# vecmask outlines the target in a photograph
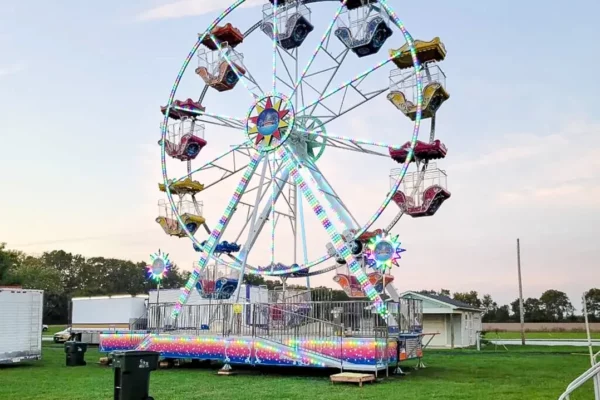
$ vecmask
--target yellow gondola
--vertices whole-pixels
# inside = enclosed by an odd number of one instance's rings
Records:
[[[162,227],[166,234],[182,238],[186,236],[186,232],[184,230],[180,225],[176,219],[162,216],[156,217],[156,221]],[[205,223],[205,219],[201,216],[189,214],[182,214],[181,218],[183,222],[189,230],[191,234],[195,234],[195,233],[200,226]]]
[[[186,178],[182,180],[171,184],[169,186],[171,193],[179,195],[185,195],[187,194],[194,195],[200,192],[204,189],[204,185],[197,181],[193,180],[190,178]],[[164,193],[166,190],[164,182],[159,184],[159,190]]]
[[[422,119],[431,118],[445,101],[450,97],[445,88],[438,82],[433,81],[426,85],[423,90],[422,113]],[[402,91],[392,90],[386,97],[401,111],[409,118],[414,121],[416,117],[417,106],[414,102],[406,98],[406,96]]]
[[[444,60],[446,56],[446,49],[439,37],[436,37],[430,41],[415,40],[414,45],[418,59],[421,64],[434,61],[438,62]],[[399,69],[413,68],[413,62],[408,43],[396,50],[390,50],[390,56],[397,54],[392,60]]]

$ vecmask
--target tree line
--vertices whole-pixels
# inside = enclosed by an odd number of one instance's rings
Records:
[[[69,321],[70,298],[84,296],[98,296],[116,294],[129,294],[134,295],[146,293],[156,285],[148,281],[145,267],[147,263],[100,257],[86,257],[59,250],[46,252],[37,258],[20,251],[7,249],[5,243],[0,243],[0,286],[20,286],[24,288],[44,290],[44,324],[64,324]],[[189,278],[189,272],[182,272],[175,264],[160,286],[167,288],[181,288]]]
[[[98,296],[120,294],[145,294],[156,285],[147,279],[146,263],[103,257],[88,257],[59,250],[47,252],[38,257],[27,254],[21,251],[8,249],[5,243],[0,243],[0,286],[20,286],[24,288],[44,290],[44,322],[48,324],[63,324],[69,321],[70,298],[82,296]],[[526,322],[541,322],[580,321],[584,317],[575,314],[575,310],[566,293],[553,289],[545,291],[539,298],[524,298],[524,317]],[[488,293],[482,296],[476,291],[452,293],[446,289],[436,290],[424,290],[420,292],[450,297],[468,304],[484,311],[483,322],[504,322],[519,321],[519,303],[518,299],[507,305],[498,305]],[[169,289],[182,287],[188,279],[190,272],[182,271],[175,264],[160,286]],[[587,305],[590,321],[600,321],[600,289],[592,288],[587,293]],[[269,280],[257,275],[246,275],[243,282],[254,285],[265,285],[271,290],[282,285],[279,280]],[[321,292],[327,292],[327,297],[334,301],[349,300],[343,290],[318,287],[313,290],[313,297],[319,298]],[[295,285],[291,285],[287,287],[301,289],[307,287]]]
[[[530,297],[523,300],[524,322],[579,322],[584,321],[583,310],[581,314],[576,314],[575,309],[568,296],[565,292],[554,289],[545,290],[538,299]],[[478,291],[456,292],[451,295],[450,290],[442,289],[438,291],[432,290],[421,291],[422,293],[446,296],[483,310],[482,322],[520,322],[520,307],[518,298],[509,304],[501,305],[494,301],[490,294],[479,295]],[[600,288],[591,288],[586,293],[586,304],[589,321],[600,321]]]

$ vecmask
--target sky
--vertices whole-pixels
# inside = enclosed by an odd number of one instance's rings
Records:
[[[448,157],[437,164],[447,173],[451,197],[434,217],[417,219],[403,217],[392,233],[399,234],[406,251],[394,273],[399,291],[417,289],[475,290],[492,295],[501,305],[517,298],[516,239],[521,239],[524,296],[538,297],[546,288],[564,290],[579,309],[581,292],[600,285],[600,248],[596,242],[600,229],[600,123],[596,105],[600,84],[594,73],[600,58],[593,48],[600,35],[594,16],[600,13],[599,2],[580,0],[569,2],[528,1],[483,2],[431,0],[427,3],[389,1],[414,39],[441,37],[449,53],[442,66],[451,98],[439,110],[435,135],[449,147]],[[160,247],[181,267],[190,270],[197,257],[190,240],[167,237],[156,222],[158,200],[164,197],[156,186],[162,181],[159,146],[161,115],[158,107],[165,104],[177,75],[196,38],[222,10],[224,2],[213,0],[147,0],[88,2],[63,1],[53,5],[39,0],[16,2],[0,0],[0,84],[1,152],[0,239],[13,248],[36,254],[58,248],[85,255],[147,260]],[[393,160],[328,148],[317,165],[361,224],[377,210],[389,188],[389,169],[399,167]],[[413,125],[381,95],[326,127],[329,134],[399,144],[410,139]],[[271,41],[258,29],[238,48],[249,71],[267,88],[271,79]],[[209,92],[203,103],[208,111],[244,118],[252,101],[240,84],[230,93]],[[245,140],[242,132],[206,125],[207,146],[194,163],[195,168]],[[205,216],[210,227],[219,219],[241,176],[234,176],[201,193]],[[301,70],[335,12],[335,3],[310,5],[315,30],[301,49]],[[326,235],[314,216],[306,215],[309,260],[325,254]],[[243,30],[261,19],[263,2],[250,0],[228,19]],[[278,262],[291,263],[293,240],[286,222],[278,222],[275,245]],[[386,58],[383,53],[362,59],[352,58],[343,68],[335,86]],[[182,79],[176,98],[197,97],[203,86],[195,72],[196,56]],[[264,265],[270,261],[269,228],[251,252],[252,264]],[[240,206],[223,239],[232,241],[240,231],[246,210]],[[387,86],[388,65],[364,85]],[[393,202],[373,227],[384,227],[398,211]],[[169,176],[180,177],[186,166],[168,159]],[[385,49],[405,44],[397,29]],[[313,283],[334,286],[331,273],[315,278]],[[210,172],[193,176],[201,182],[217,179]],[[430,123],[424,120],[420,137],[427,137]],[[315,67],[327,68],[325,58],[316,58]],[[243,200],[254,203],[254,194]]]

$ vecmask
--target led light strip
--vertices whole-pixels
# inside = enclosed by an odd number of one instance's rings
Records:
[[[245,2],[245,0],[237,0],[228,7],[211,23],[207,29],[198,39],[186,58],[178,74],[171,90],[165,111],[161,132],[161,165],[163,180],[165,187],[165,191],[173,212],[180,226],[191,240],[197,242],[179,215],[178,210],[171,191],[166,168],[166,138],[168,127],[169,116],[176,92],[185,71],[194,55],[197,51],[206,36],[210,32],[216,27],[218,23],[239,6]]]
[[[299,161],[297,156],[293,155],[292,158],[297,161],[297,164],[301,165],[310,171],[309,176],[310,182],[320,189],[316,192],[321,194],[328,204],[332,207],[330,199],[335,199],[337,201],[338,205],[342,207],[341,212],[337,213],[336,214],[337,219],[343,227],[342,231],[349,229],[354,229],[354,222],[352,217],[349,212],[345,207],[343,203],[335,193],[335,191],[323,174],[312,160],[308,159],[301,163]]]
[[[307,200],[321,223],[326,230],[332,241],[339,255],[343,257],[354,276],[356,276],[364,291],[371,301],[373,301],[377,311],[382,317],[387,318],[388,314],[387,308],[379,295],[369,281],[367,276],[351,253],[348,247],[340,235],[327,215],[324,208],[319,203],[311,189],[304,178],[299,171],[298,165],[293,159],[294,154],[291,149],[287,150],[280,146],[277,150],[278,154],[286,165],[289,170],[291,175]],[[335,210],[332,211],[337,214]]]
[[[414,154],[414,149],[418,137],[422,115],[422,107],[423,99],[422,90],[421,65],[418,59],[413,38],[404,26],[402,22],[397,15],[389,5],[387,0],[379,0],[379,4],[384,8],[390,17],[401,31],[409,47],[413,63],[416,83],[417,95],[416,114],[414,123],[410,149],[408,149],[406,159],[401,169],[400,175],[397,181],[386,197],[382,204],[373,216],[369,220],[355,235],[359,236],[367,231],[374,222],[378,219],[390,202],[393,196],[400,186],[412,161]]]
[[[306,233],[304,220],[303,203],[303,199],[298,197],[296,193],[296,200],[299,204],[297,205],[300,218],[301,236],[303,248],[303,254],[304,264],[308,264],[308,255],[307,246]],[[296,186],[296,190],[298,189]]]
[[[277,179],[277,175],[272,175],[272,186],[271,205],[271,264],[274,265],[275,263],[275,212],[276,194],[278,186]],[[274,172],[276,164],[276,156],[274,151],[273,154],[273,165],[272,174]],[[265,162],[268,162],[268,158],[267,156]]]
[[[236,75],[238,79],[243,85],[247,90],[254,100],[258,95],[254,94],[246,82],[245,76],[240,73],[237,67],[230,59],[227,55],[227,50],[221,54],[225,60]],[[211,39],[217,48],[220,54],[222,52],[222,48],[215,38],[213,34],[209,34]],[[228,48],[233,51],[235,50],[231,47]]]
[[[272,88],[273,94],[277,92],[276,88],[277,74],[276,76],[277,56],[277,44],[278,40],[277,37],[278,33],[278,29],[277,22],[278,24],[277,15],[277,10],[278,0],[274,0],[272,4],[273,22],[273,28],[272,32],[273,36],[272,38],[273,54],[272,66],[273,76]]]
[[[319,44],[313,53],[307,64],[303,70],[301,75],[297,81],[291,93],[288,97],[290,99],[292,98],[308,72],[318,53],[323,47],[324,43],[330,35],[332,29],[334,25],[346,4],[347,0],[342,0],[341,4],[337,10],[332,20],[324,34]],[[305,107],[302,111],[303,111],[307,108]],[[297,112],[299,115],[300,111]]]
[[[223,215],[209,237],[206,244],[203,248],[199,261],[182,291],[176,303],[172,312],[172,318],[177,318],[181,308],[188,298],[199,277],[200,273],[206,266],[208,259],[212,256],[214,249],[218,243],[238,204],[250,181],[250,180],[263,156],[260,152],[256,152],[253,156],[228,205]]]

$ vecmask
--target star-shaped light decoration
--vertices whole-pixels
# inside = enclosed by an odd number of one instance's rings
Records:
[[[269,147],[274,137],[281,141],[281,130],[289,127],[286,117],[290,110],[286,109],[281,109],[283,101],[283,99],[276,97],[268,97],[264,108],[260,103],[256,103],[255,110],[256,115],[250,117],[248,120],[252,126],[248,126],[248,136],[256,135],[255,144],[258,145],[262,142]],[[275,104],[272,103],[275,98]]]
[[[163,253],[159,248],[158,252],[151,255],[151,260],[150,264],[146,266],[147,272],[150,279],[158,283],[159,283],[165,278],[172,267],[172,264],[168,257],[168,254]]]
[[[366,255],[368,265],[372,268],[385,274],[394,265],[398,266],[397,261],[401,258],[400,254],[406,250],[400,247],[401,243],[398,239],[399,235],[393,236],[387,236],[380,234],[370,239],[367,244]]]

